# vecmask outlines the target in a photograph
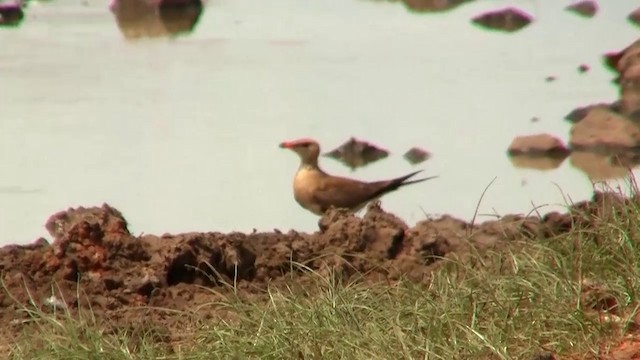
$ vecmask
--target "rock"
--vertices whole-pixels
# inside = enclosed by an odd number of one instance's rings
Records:
[[[503,31],[506,32],[513,32],[518,31],[529,25],[533,21],[533,17],[524,11],[513,7],[509,7],[500,10],[484,13],[477,16],[472,19],[472,23],[476,24],[484,28]]]
[[[640,61],[637,62],[627,67],[620,77],[621,97],[621,113],[626,115],[634,120],[640,120]]]
[[[323,155],[338,160],[352,169],[365,166],[371,163],[385,158],[389,155],[388,151],[367,142],[358,140],[353,137],[338,147]]]
[[[12,1],[10,2],[0,3],[0,27],[5,26],[17,26],[22,22],[24,18],[24,14],[21,3],[17,1]]]
[[[632,23],[638,26],[640,26],[640,8],[637,8],[628,15],[627,19]]]
[[[608,66],[619,74],[616,80],[619,85],[621,90],[620,107],[620,112],[632,120],[640,123],[640,39],[620,52],[606,54],[606,62]]]
[[[594,16],[598,12],[598,7],[596,2],[589,0],[583,0],[585,1],[580,1],[571,5],[567,6],[565,9],[569,11],[573,12],[579,15],[590,18]]]
[[[428,160],[431,156],[431,154],[425,150],[418,147],[414,147],[409,150],[403,155],[404,159],[408,161],[409,163],[413,165],[424,162],[424,161]]]
[[[590,70],[590,68],[589,66],[585,64],[582,64],[578,66],[578,70],[580,73],[584,73]]]
[[[60,300],[56,296],[52,295],[44,300],[43,304],[50,307],[55,310],[60,311],[62,311],[67,310],[67,306],[64,301]]]
[[[569,154],[569,150],[560,139],[548,134],[535,134],[537,135],[519,136],[514,138],[508,149],[508,154],[512,156],[540,156],[565,158]]]
[[[161,0],[157,1],[135,0],[113,0],[109,8],[115,16],[119,28],[123,35],[128,39],[149,38],[179,35],[192,32],[199,19],[203,10],[203,6],[201,0]]]
[[[618,52],[611,52],[604,55],[606,65],[613,70],[621,74],[631,65],[638,62],[638,58],[640,57],[640,38],[624,49]]]
[[[565,119],[573,123],[577,123],[587,116],[587,115],[592,109],[599,108],[605,110],[609,110],[615,112],[620,112],[620,102],[616,102],[612,104],[601,103],[588,105],[583,107],[579,107],[574,109],[570,113],[565,116]]]
[[[596,150],[615,151],[632,149],[640,146],[640,127],[632,122],[625,116],[600,108],[593,108],[588,113],[584,119],[574,125],[570,132],[570,145],[573,149],[582,150]]]
[[[557,77],[553,75],[549,75],[551,76],[547,76],[545,79],[546,82],[553,82],[558,79],[557,78]]]
[[[68,210],[59,212],[49,217],[45,225],[45,227],[51,236],[56,240],[60,239],[71,231],[71,229],[80,223],[85,222],[91,225],[97,225],[100,229],[106,233],[113,233],[117,234],[130,235],[127,227],[127,223],[123,216],[117,209],[113,208],[107,204],[104,204],[100,207],[94,207],[90,208],[78,207],[77,209],[69,208]]]

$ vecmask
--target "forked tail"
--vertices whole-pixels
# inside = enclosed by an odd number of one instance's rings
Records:
[[[437,176],[433,176],[414,180],[408,181],[407,180],[424,170],[420,170],[395,179],[384,181],[378,182],[380,188],[375,193],[373,197],[379,196],[392,191],[396,190],[401,187],[407,185],[413,184],[426,181],[432,179],[439,177]]]

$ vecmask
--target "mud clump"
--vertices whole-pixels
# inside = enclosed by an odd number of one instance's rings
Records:
[[[217,310],[199,306],[212,303],[223,293],[232,291],[240,296],[265,293],[268,286],[283,286],[310,281],[313,277],[308,270],[325,275],[331,273],[349,279],[356,275],[363,281],[388,281],[404,277],[419,282],[428,281],[431,271],[446,257],[467,253],[470,248],[487,249],[514,240],[541,239],[568,231],[582,218],[591,213],[605,216],[607,211],[600,209],[613,204],[622,204],[623,200],[597,195],[592,202],[578,203],[569,214],[551,214],[543,218],[514,215],[475,225],[448,216],[424,220],[411,227],[395,216],[384,211],[378,203],[371,204],[362,218],[341,210],[330,210],[318,221],[319,231],[309,234],[295,231],[245,234],[212,232],[157,236],[151,235],[135,237],[128,230],[126,221],[120,212],[106,204],[100,207],[70,209],[52,215],[45,225],[53,239],[52,244],[42,238],[30,245],[11,245],[0,248],[0,272],[4,286],[0,293],[0,318],[7,326],[3,331],[13,333],[29,319],[25,308],[49,312],[59,309],[72,312],[91,311],[94,317],[120,329],[145,323],[178,331],[187,319],[184,314],[148,310],[147,305],[192,313],[202,319]]]

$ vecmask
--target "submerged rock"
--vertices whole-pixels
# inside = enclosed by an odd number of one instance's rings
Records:
[[[518,31],[529,25],[533,21],[533,17],[522,10],[510,7],[504,9],[485,13],[477,16],[472,19],[472,22],[484,28],[508,32],[513,32]]]
[[[598,10],[598,6],[596,2],[589,0],[584,0],[570,5],[565,8],[566,10],[588,18],[594,17]]]
[[[538,134],[534,135],[520,136],[514,138],[508,149],[508,154],[512,156],[527,156],[550,157],[555,157],[564,158],[568,155],[570,151],[560,139],[548,134]]]
[[[609,110],[613,112],[619,112],[620,106],[619,102],[615,102],[611,104],[603,103],[593,104],[581,107],[576,108],[566,115],[565,119],[572,123],[576,123],[580,121],[586,117],[589,112],[593,109],[599,108],[605,110]]]
[[[570,132],[570,146],[575,149],[580,150],[616,151],[640,147],[640,127],[625,116],[600,107],[597,107],[590,110],[584,118],[573,126]]]
[[[118,26],[125,37],[129,39],[175,36],[192,32],[200,17],[203,10],[203,6],[201,0],[164,0],[160,1],[142,0],[114,0],[110,6],[111,10],[115,15]]]
[[[389,155],[388,151],[371,144],[367,142],[358,140],[352,137],[352,138],[333,150],[325,154],[325,156],[338,160],[352,169],[365,166],[371,163],[385,158]]]
[[[410,163],[410,164],[415,165],[423,162],[427,160],[431,157],[431,154],[427,151],[418,147],[414,147],[410,149],[402,156]]]
[[[24,14],[21,2],[17,1],[12,1],[10,2],[0,2],[0,27],[17,26],[22,23],[24,18]]]

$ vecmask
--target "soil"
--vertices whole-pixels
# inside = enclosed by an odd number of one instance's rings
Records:
[[[317,272],[324,273],[333,270],[347,279],[358,272],[361,281],[393,281],[403,276],[418,282],[426,282],[432,270],[438,267],[442,258],[466,253],[471,246],[481,249],[491,248],[515,239],[543,239],[568,231],[589,213],[603,215],[610,204],[625,201],[613,196],[596,192],[593,201],[575,204],[566,214],[550,213],[543,217],[512,215],[479,224],[472,224],[447,216],[435,219],[427,219],[410,228],[394,215],[384,212],[377,203],[371,204],[362,218],[340,210],[330,210],[318,221],[319,231],[309,234],[294,231],[244,234],[219,232],[134,236],[127,230],[127,222],[120,212],[106,204],[99,207],[69,209],[52,215],[45,225],[53,242],[42,238],[29,245],[11,245],[0,248],[0,271],[4,288],[0,292],[0,321],[5,325],[0,330],[0,336],[9,340],[28,325],[29,316],[24,310],[36,306],[47,313],[64,308],[73,312],[90,310],[98,321],[116,328],[160,328],[167,338],[175,337],[193,322],[182,313],[178,315],[150,309],[197,310],[199,319],[210,318],[216,310],[205,306],[232,289],[224,284],[235,284],[238,296],[261,295],[268,287],[306,283],[311,277],[292,264],[302,264]]]

